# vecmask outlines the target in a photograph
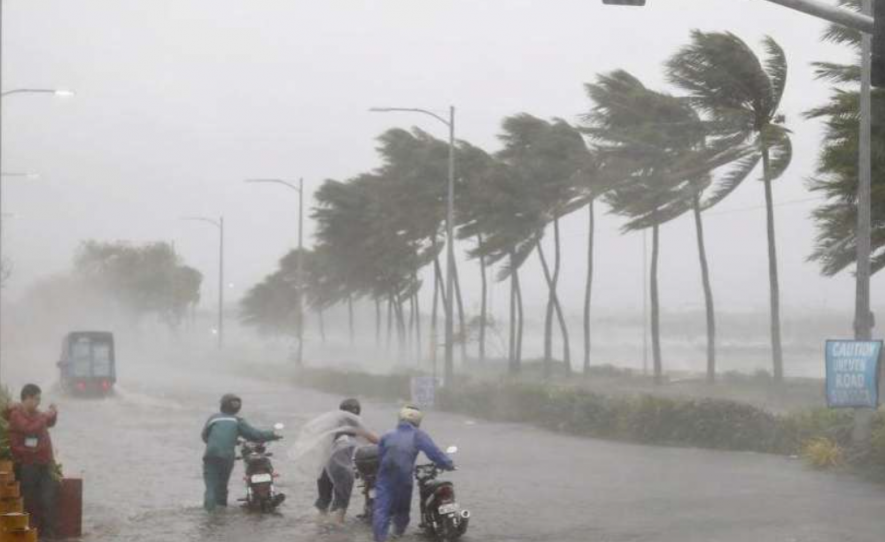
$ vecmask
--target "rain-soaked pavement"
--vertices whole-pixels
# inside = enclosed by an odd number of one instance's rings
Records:
[[[885,488],[850,477],[812,472],[796,461],[774,456],[637,446],[564,436],[518,425],[496,424],[433,412],[424,426],[440,445],[458,444],[458,472],[453,474],[460,500],[474,515],[466,541],[616,542],[620,541],[725,542],[882,541]],[[340,398],[275,383],[221,375],[218,371],[179,368],[172,371],[126,369],[118,396],[104,400],[75,400],[47,393],[46,401],[56,400],[62,416],[52,435],[67,474],[85,479],[85,542],[264,541],[369,542],[369,528],[352,519],[344,529],[319,524],[311,507],[315,489],[313,477],[286,456],[299,426],[311,417],[335,407]],[[211,517],[200,508],[202,494],[200,429],[222,393],[235,390],[244,397],[244,416],[258,426],[283,421],[288,439],[274,445],[282,489],[290,496],[278,515],[254,516],[234,507]],[[394,405],[368,404],[364,408],[368,422],[380,432],[393,426]],[[237,470],[231,484],[232,499],[242,495]],[[421,540],[414,533],[405,540]]]

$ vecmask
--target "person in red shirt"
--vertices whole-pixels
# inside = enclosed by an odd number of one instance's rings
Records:
[[[53,538],[55,534],[55,503],[57,484],[53,477],[54,456],[49,430],[57,422],[57,408],[52,404],[46,413],[39,410],[42,391],[36,384],[26,384],[21,391],[21,403],[10,408],[7,414],[9,425],[8,431],[10,447],[26,510],[36,519],[41,538]]]

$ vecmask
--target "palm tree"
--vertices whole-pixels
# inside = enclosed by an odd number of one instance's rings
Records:
[[[610,74],[598,76],[596,83],[587,85],[587,90],[595,106],[585,118],[589,125],[584,130],[596,139],[600,157],[606,164],[605,176],[622,181],[614,183],[604,196],[613,211],[630,219],[623,229],[627,231],[652,228],[653,242],[650,281],[652,311],[651,316],[655,382],[662,382],[663,364],[661,354],[659,292],[657,275],[660,246],[659,227],[680,216],[692,208],[699,209],[699,193],[709,184],[710,152],[705,150],[706,126],[686,100],[649,90],[635,77],[624,71],[617,71]],[[703,239],[699,229],[699,243]]]
[[[488,264],[483,249],[484,242],[483,231],[465,229],[460,226],[470,225],[477,221],[485,210],[483,206],[488,194],[486,192],[492,187],[485,182],[489,172],[495,165],[495,159],[483,150],[464,141],[458,143],[457,160],[461,174],[461,181],[455,195],[456,223],[459,227],[457,233],[459,240],[475,239],[476,245],[476,258],[479,262],[481,285],[481,294],[479,319],[478,360],[482,363],[486,358],[486,334],[488,322]]]
[[[667,76],[670,82],[688,93],[693,105],[709,117],[711,129],[718,140],[751,146],[763,164],[763,181],[766,205],[770,290],[771,336],[774,378],[778,382],[783,381],[783,360],[781,339],[779,286],[772,189],[770,184],[784,174],[792,159],[792,149],[789,134],[779,110],[787,79],[787,62],[783,49],[769,36],[763,42],[766,57],[762,61],[740,38],[730,33],[706,33],[695,30],[692,34],[692,42],[680,50],[667,63]],[[753,163],[752,159],[743,158],[744,165],[748,167]]]
[[[812,212],[818,228],[817,244],[810,259],[819,262],[825,275],[832,276],[856,263],[856,234],[857,214],[856,199],[858,174],[859,96],[860,70],[858,62],[849,65],[824,62],[815,63],[818,79],[834,83],[829,102],[808,112],[806,117],[825,121],[826,130],[818,162],[817,176],[809,182],[810,189],[823,195],[828,201]],[[872,269],[874,273],[885,267],[885,125],[874,122],[872,126],[873,163],[872,188]],[[834,25],[825,32],[824,40],[849,46],[860,55],[860,33]],[[885,91],[874,89],[872,95],[874,111],[885,111]],[[857,10],[860,6],[859,0],[842,0],[841,4]]]
[[[534,187],[527,181],[527,177],[517,174],[510,165],[496,161],[488,168],[477,182],[482,189],[472,189],[470,207],[462,214],[460,233],[464,238],[481,235],[484,241],[468,251],[468,255],[473,258],[484,258],[487,266],[502,264],[496,279],[503,281],[509,279],[511,284],[510,303],[510,334],[508,359],[509,373],[514,374],[520,373],[521,367],[524,321],[522,298],[519,270],[535,249],[538,241],[539,224],[542,220],[540,208],[533,199]]]
[[[560,219],[573,209],[575,201],[582,201],[584,195],[576,180],[591,158],[580,132],[559,118],[549,122],[524,113],[506,118],[502,124],[503,132],[500,138],[504,143],[504,148],[497,154],[497,158],[511,167],[512,174],[522,176],[530,191],[530,201],[537,207],[531,211],[538,220],[533,224],[536,229],[536,248],[548,288],[548,301],[545,319],[545,374],[549,377],[552,367],[552,330],[554,313],[557,318],[563,342],[563,361],[567,372],[571,372],[570,349],[568,329],[557,291],[561,268]],[[554,239],[554,257],[552,269],[547,260],[541,241],[548,224],[552,224]]]

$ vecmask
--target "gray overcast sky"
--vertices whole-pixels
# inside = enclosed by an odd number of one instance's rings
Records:
[[[74,99],[16,95],[4,101],[4,170],[39,170],[42,181],[5,178],[4,208],[15,216],[5,224],[6,252],[15,262],[14,296],[37,277],[67,269],[75,246],[83,239],[174,240],[183,258],[206,273],[206,298],[216,285],[216,235],[210,228],[178,221],[180,215],[225,215],[228,225],[228,272],[235,297],[270,271],[296,238],[296,195],[276,186],[246,186],[241,179],[257,176],[304,177],[311,193],[324,178],[345,178],[377,166],[374,138],[388,127],[418,125],[442,138],[446,133],[429,118],[369,114],[368,106],[458,107],[458,137],[495,151],[501,118],[519,112],[574,121],[590,106],[581,86],[599,72],[627,68],[653,87],[664,88],[659,64],[688,39],[690,29],[730,30],[755,46],[770,33],[785,49],[792,69],[783,109],[796,136],[794,165],[774,189],[778,202],[807,198],[804,182],[812,173],[821,134],[820,125],[802,120],[801,112],[825,100],[828,88],[812,79],[810,61],[847,59],[846,50],[819,42],[823,23],[761,0],[651,0],[643,10],[603,6],[600,0],[318,0],[5,0],[3,89],[27,86],[66,87],[78,92]],[[707,218],[707,235],[717,303],[721,310],[753,310],[767,307],[767,267],[763,210],[722,213],[763,204],[762,185],[751,181]],[[805,263],[814,235],[807,203],[777,208],[777,223],[784,302],[789,310],[852,307],[852,277],[821,278],[815,265]],[[596,300],[600,309],[641,307],[641,234],[618,236],[618,217],[600,217]],[[662,229],[662,303],[669,309],[700,308],[702,301],[692,222],[686,218]],[[562,286],[571,313],[579,314],[585,267],[586,226],[583,213],[566,221],[566,264]],[[538,304],[544,293],[538,280],[528,302]],[[504,308],[505,289],[497,287],[495,305]],[[477,281],[470,267],[466,287],[473,290]],[[537,280],[533,262],[526,271]],[[874,293],[884,283],[874,279]]]

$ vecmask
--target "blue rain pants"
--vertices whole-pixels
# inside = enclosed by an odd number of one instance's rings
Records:
[[[408,423],[403,422],[394,430],[383,436],[379,445],[379,457],[380,465],[376,488],[376,498],[373,519],[373,534],[376,542],[386,542],[391,522],[393,522],[395,535],[402,535],[409,524],[413,487],[412,475],[418,454],[422,452],[439,467],[446,469],[454,468],[450,458],[438,448],[427,434]]]

